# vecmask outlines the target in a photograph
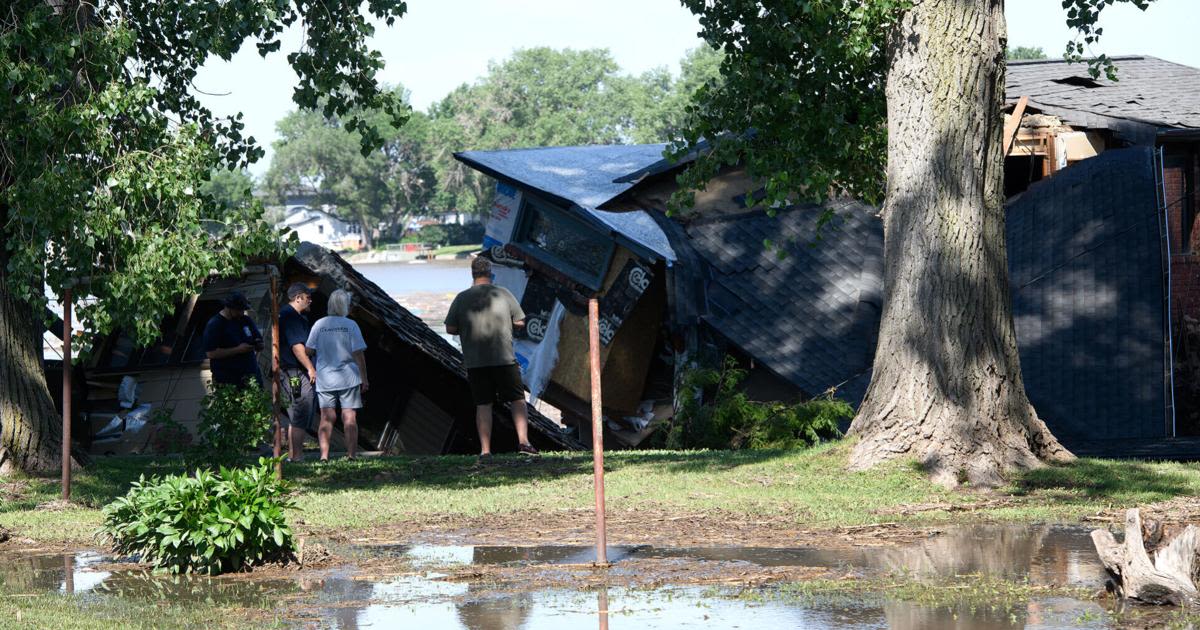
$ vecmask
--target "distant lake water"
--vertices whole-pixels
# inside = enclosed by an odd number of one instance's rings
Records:
[[[419,293],[457,293],[471,285],[470,260],[452,260],[423,263],[372,263],[355,265],[355,269],[368,279],[377,284],[391,296],[397,297]]]
[[[443,321],[455,294],[471,285],[470,260],[451,260],[425,263],[367,263],[355,265],[355,269],[369,280],[380,286],[386,293],[415,315],[425,321],[427,325],[457,348],[460,344],[457,337],[446,334]]]

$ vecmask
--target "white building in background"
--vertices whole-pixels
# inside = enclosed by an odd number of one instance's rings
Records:
[[[343,220],[324,210],[303,205],[287,205],[283,220],[277,224],[276,228],[287,228],[296,233],[300,240],[314,243],[335,251],[358,250],[363,248],[362,228],[359,224]]]

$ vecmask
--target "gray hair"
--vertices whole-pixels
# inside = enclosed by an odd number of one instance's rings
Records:
[[[349,314],[352,297],[351,293],[341,289],[333,291],[328,300],[327,311],[329,315],[345,317]]]

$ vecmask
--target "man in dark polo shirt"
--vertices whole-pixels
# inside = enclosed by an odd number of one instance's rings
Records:
[[[251,381],[260,386],[262,381],[255,353],[262,348],[263,338],[254,323],[244,312],[251,307],[242,292],[234,291],[223,300],[223,308],[207,322],[203,335],[203,342],[210,365],[213,383],[217,385],[245,386]]]
[[[289,460],[300,462],[303,458],[303,442],[305,433],[311,428],[315,410],[314,399],[315,367],[306,351],[305,345],[310,333],[311,325],[306,315],[312,304],[311,291],[305,284],[297,282],[290,285],[287,290],[288,303],[281,308],[278,319],[280,342],[279,351],[283,400],[285,405],[283,417],[287,427],[289,446]]]
[[[473,285],[456,296],[445,319],[446,333],[459,335],[473,401],[476,406],[476,422],[481,444],[481,460],[491,456],[492,407],[494,403],[511,403],[511,412],[518,438],[520,453],[537,456],[539,452],[529,443],[525,391],[513,347],[513,329],[524,325],[525,314],[511,292],[493,284],[492,263],[487,258],[477,257],[471,264]]]

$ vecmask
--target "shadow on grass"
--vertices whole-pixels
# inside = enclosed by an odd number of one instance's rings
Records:
[[[346,490],[401,486],[430,489],[483,489],[592,474],[593,462],[591,453],[548,453],[536,460],[513,454],[496,455],[490,465],[478,465],[475,456],[405,456],[361,458],[354,460],[337,459],[325,464],[309,461],[297,464],[285,464],[284,475],[302,493],[332,493]],[[99,508],[127,492],[131,484],[142,475],[148,477],[178,474],[188,470],[182,458],[157,456],[114,456],[95,458],[91,464],[74,475],[72,501],[84,507]],[[793,455],[795,451],[619,451],[606,454],[605,468],[608,473],[639,466],[657,467],[664,473],[679,474],[727,471],[741,466],[759,464],[780,457]],[[33,510],[40,504],[58,498],[60,491],[59,477],[46,475],[27,478],[19,495],[0,502],[0,513]],[[258,461],[256,456],[245,458],[246,466]]]
[[[185,469],[183,460],[176,457],[123,456],[119,457],[98,457],[88,466],[72,474],[72,502],[83,507],[99,508],[127,492],[131,483],[138,480],[141,475],[148,477],[182,473]],[[17,496],[0,501],[0,513],[32,510],[42,503],[61,498],[61,478],[57,475],[39,475],[25,478],[17,483],[22,487]]]
[[[1105,460],[1089,458],[1058,466],[1049,466],[1024,473],[1013,483],[1013,494],[1045,496],[1068,501],[1074,498],[1092,501],[1107,499],[1119,503],[1142,503],[1166,500],[1177,496],[1196,494],[1200,489],[1200,471],[1180,469],[1176,466],[1124,460]]]

